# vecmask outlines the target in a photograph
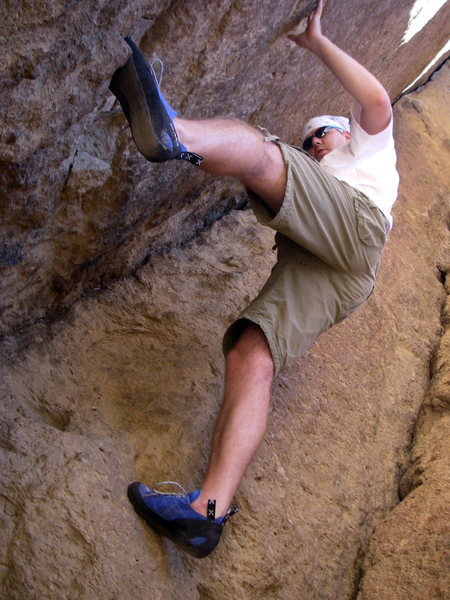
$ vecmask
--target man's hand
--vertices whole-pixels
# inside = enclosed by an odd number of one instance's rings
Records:
[[[307,25],[306,30],[299,34],[293,33],[288,35],[287,37],[301,47],[308,49],[312,51],[315,41],[319,39],[322,35],[321,26],[321,17],[323,9],[323,0],[319,0],[314,11],[309,16],[307,20]]]

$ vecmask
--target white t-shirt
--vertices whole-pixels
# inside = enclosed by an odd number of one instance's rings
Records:
[[[320,162],[320,166],[327,172],[333,175],[339,180],[344,181],[362,192],[371,199],[382,212],[392,226],[391,209],[397,197],[399,177],[396,167],[396,155],[393,136],[393,122],[392,118],[387,128],[375,135],[368,134],[361,126],[357,120],[359,115],[357,109],[353,106],[350,123],[350,141],[346,144],[325,155]]]

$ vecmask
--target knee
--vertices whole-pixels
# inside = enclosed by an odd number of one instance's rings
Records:
[[[253,170],[247,173],[240,178],[242,183],[253,192],[276,214],[283,203],[287,182],[287,173],[282,154],[280,149],[275,143],[269,142],[262,142],[260,157],[255,162]]]
[[[252,375],[259,379],[264,379],[268,381],[272,381],[274,374],[274,365],[269,345],[265,336],[260,328],[252,325],[246,328],[228,354],[226,360],[227,369],[233,371],[237,374],[240,372],[247,376]]]

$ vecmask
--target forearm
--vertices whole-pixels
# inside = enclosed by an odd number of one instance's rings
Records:
[[[348,92],[361,106],[367,110],[378,110],[380,103],[384,104],[389,98],[383,86],[369,71],[325,36],[322,36],[310,44],[308,49],[316,55],[330,70],[341,84]]]

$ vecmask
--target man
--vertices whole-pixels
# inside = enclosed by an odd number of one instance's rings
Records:
[[[208,469],[200,490],[175,494],[150,490],[137,481],[129,486],[128,495],[136,511],[155,529],[196,557],[206,556],[217,545],[225,522],[235,510],[229,508],[237,488],[265,433],[273,377],[307,350],[318,335],[347,316],[365,301],[372,291],[387,233],[392,223],[390,211],[397,195],[398,179],[392,131],[392,111],[388,94],[373,75],[324,36],[320,28],[323,1],[319,1],[303,34],[288,36],[292,41],[314,53],[330,70],[354,100],[351,121],[343,117],[322,116],[312,119],[304,126],[301,149],[285,144],[277,138],[239,121],[219,119],[194,121],[178,118],[162,96],[153,73],[132,42],[128,40],[133,52],[127,64],[116,71],[109,86],[121,102],[139,151],[150,160],[186,159],[212,174],[237,177],[245,185],[258,220],[276,230],[278,260],[269,279],[258,296],[227,331],[223,343],[226,360],[224,398],[215,429]]]

